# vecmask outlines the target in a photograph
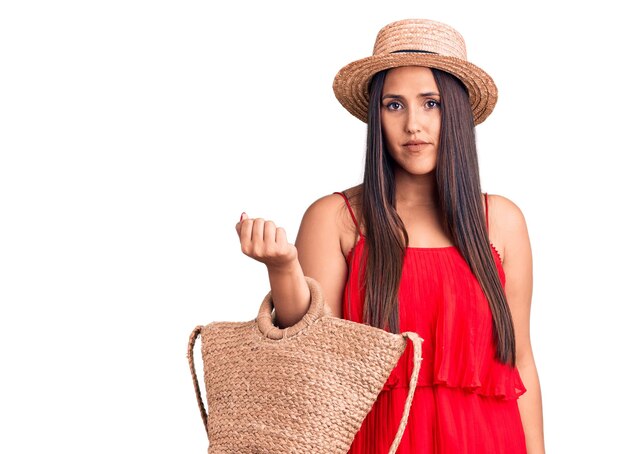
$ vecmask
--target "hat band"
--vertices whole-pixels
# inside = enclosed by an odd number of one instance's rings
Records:
[[[392,53],[421,53],[434,54],[438,54],[435,52],[423,50],[414,50],[408,49],[410,50],[399,50],[391,52]]]

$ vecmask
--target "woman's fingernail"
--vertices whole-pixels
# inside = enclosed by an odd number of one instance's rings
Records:
[[[244,213],[243,211],[240,217],[240,223],[243,219],[244,214],[245,216],[245,211]]]

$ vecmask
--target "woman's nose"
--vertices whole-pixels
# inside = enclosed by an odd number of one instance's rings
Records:
[[[421,121],[419,109],[410,106],[407,110],[407,118],[406,129],[407,133],[411,134],[415,134],[421,131]]]

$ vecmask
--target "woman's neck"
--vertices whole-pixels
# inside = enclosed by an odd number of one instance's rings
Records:
[[[437,188],[434,171],[424,175],[412,175],[402,172],[396,172],[395,184],[396,188],[396,207],[402,206],[407,208],[435,206],[437,199]]]

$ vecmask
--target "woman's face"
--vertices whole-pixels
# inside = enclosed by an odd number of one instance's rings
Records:
[[[441,123],[440,96],[432,71],[428,68],[416,66],[392,68],[387,72],[383,86],[381,102],[381,116],[382,128],[387,148],[398,166],[398,170],[414,175],[421,175],[429,173],[435,169]]]

